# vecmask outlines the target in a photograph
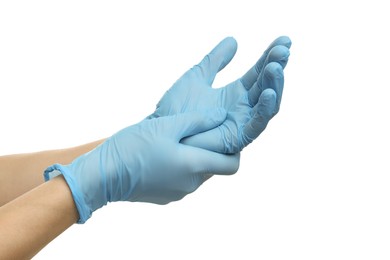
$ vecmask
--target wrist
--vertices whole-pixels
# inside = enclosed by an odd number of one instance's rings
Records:
[[[92,214],[92,210],[87,204],[82,193],[82,189],[81,189],[73,175],[70,170],[69,167],[58,164],[54,164],[46,169],[44,173],[45,182],[46,181],[50,180],[57,176],[62,175],[68,186],[70,190],[75,204],[78,212],[79,218],[77,223],[82,224],[86,222],[90,218]]]
[[[44,174],[45,180],[48,180],[62,173],[70,189],[78,211],[80,216],[78,223],[85,223],[91,216],[94,211],[106,205],[108,201],[116,201],[115,192],[111,190],[114,188],[109,181],[115,174],[117,164],[111,159],[112,155],[109,151],[110,139],[109,139],[93,150],[76,158],[71,164],[65,166],[60,164],[55,164],[47,169]]]

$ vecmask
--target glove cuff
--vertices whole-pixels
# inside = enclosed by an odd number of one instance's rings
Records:
[[[79,214],[78,224],[82,224],[86,222],[90,218],[92,214],[92,210],[88,207],[83,196],[80,188],[74,178],[71,171],[68,167],[58,164],[54,164],[46,169],[44,172],[44,177],[45,181],[49,181],[51,179],[61,174],[62,174],[70,189]]]

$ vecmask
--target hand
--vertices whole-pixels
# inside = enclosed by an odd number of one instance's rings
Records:
[[[164,204],[177,200],[194,191],[212,174],[233,174],[238,170],[239,160],[239,154],[233,155],[225,155],[182,144],[180,140],[185,137],[197,134],[219,126],[225,119],[227,114],[223,109],[213,109],[208,111],[188,113],[142,121],[138,124],[125,128],[112,136],[92,151],[75,159],[70,165],[64,166],[56,163],[45,171],[45,181],[62,173],[70,188],[79,213],[79,223],[83,223],[91,216],[92,212],[111,201],[130,201],[149,202],[159,204]]]
[[[222,88],[210,88],[216,75],[220,71],[232,60],[237,48],[237,42],[232,38],[227,38],[220,42],[200,63],[189,70],[168,90],[159,102],[155,111],[148,119],[180,113],[219,107],[223,107],[228,113],[227,120],[219,127],[206,132],[183,139],[182,143],[221,153],[233,154],[239,152],[261,134],[269,121],[279,110],[282,95],[284,80],[283,69],[287,64],[291,42],[288,37],[279,37],[272,43],[253,67],[242,77]]]

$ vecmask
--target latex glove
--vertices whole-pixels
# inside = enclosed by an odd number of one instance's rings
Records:
[[[222,109],[214,109],[206,112],[195,112],[147,120],[126,128],[115,134],[92,151],[75,159],[70,165],[62,165],[56,164],[48,168],[44,174],[46,181],[62,173],[70,188],[80,216],[79,223],[83,223],[91,216],[92,212],[112,201],[128,201],[149,202],[159,204],[164,204],[181,199],[186,195],[194,191],[212,174],[232,174],[237,171],[239,163],[239,155],[224,155],[179,143],[182,138],[203,132],[216,127],[226,119],[226,111]]]
[[[268,122],[279,110],[284,82],[283,68],[287,65],[291,43],[289,37],[279,37],[272,43],[253,67],[242,77],[222,88],[211,88],[216,75],[220,71],[231,61],[237,50],[237,43],[233,38],[229,37],[220,42],[200,63],[189,70],[167,91],[157,105],[155,112],[146,118],[153,118],[202,109],[208,109],[216,107],[223,107],[228,113],[227,120],[218,128],[184,139],[182,143],[222,153],[237,153],[259,136],[266,127]]]

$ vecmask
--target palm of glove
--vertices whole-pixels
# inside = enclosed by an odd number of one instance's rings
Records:
[[[200,64],[187,71],[165,94],[157,105],[156,110],[149,118],[165,116],[180,113],[222,107],[228,112],[225,122],[217,128],[183,139],[182,143],[222,153],[237,153],[254,140],[265,128],[268,122],[278,112],[283,86],[283,68],[286,64],[289,53],[288,48],[290,43],[288,38],[282,37],[274,41],[256,64],[241,78],[222,88],[211,88],[212,83],[217,73],[226,66],[234,56],[236,49],[236,44],[233,38],[227,38],[215,47],[211,53],[204,58]]]
[[[163,97],[158,104],[154,116],[158,117],[180,113],[207,109],[221,107],[228,111],[228,115],[225,121],[221,126],[200,134],[182,140],[183,143],[190,144],[218,152],[229,153],[235,153],[243,149],[246,145],[252,141],[250,137],[244,135],[243,129],[250,118],[252,109],[248,101],[248,92],[242,85],[239,80],[234,82],[223,88],[213,89],[202,79],[196,67],[189,71],[178,81],[173,86]]]

